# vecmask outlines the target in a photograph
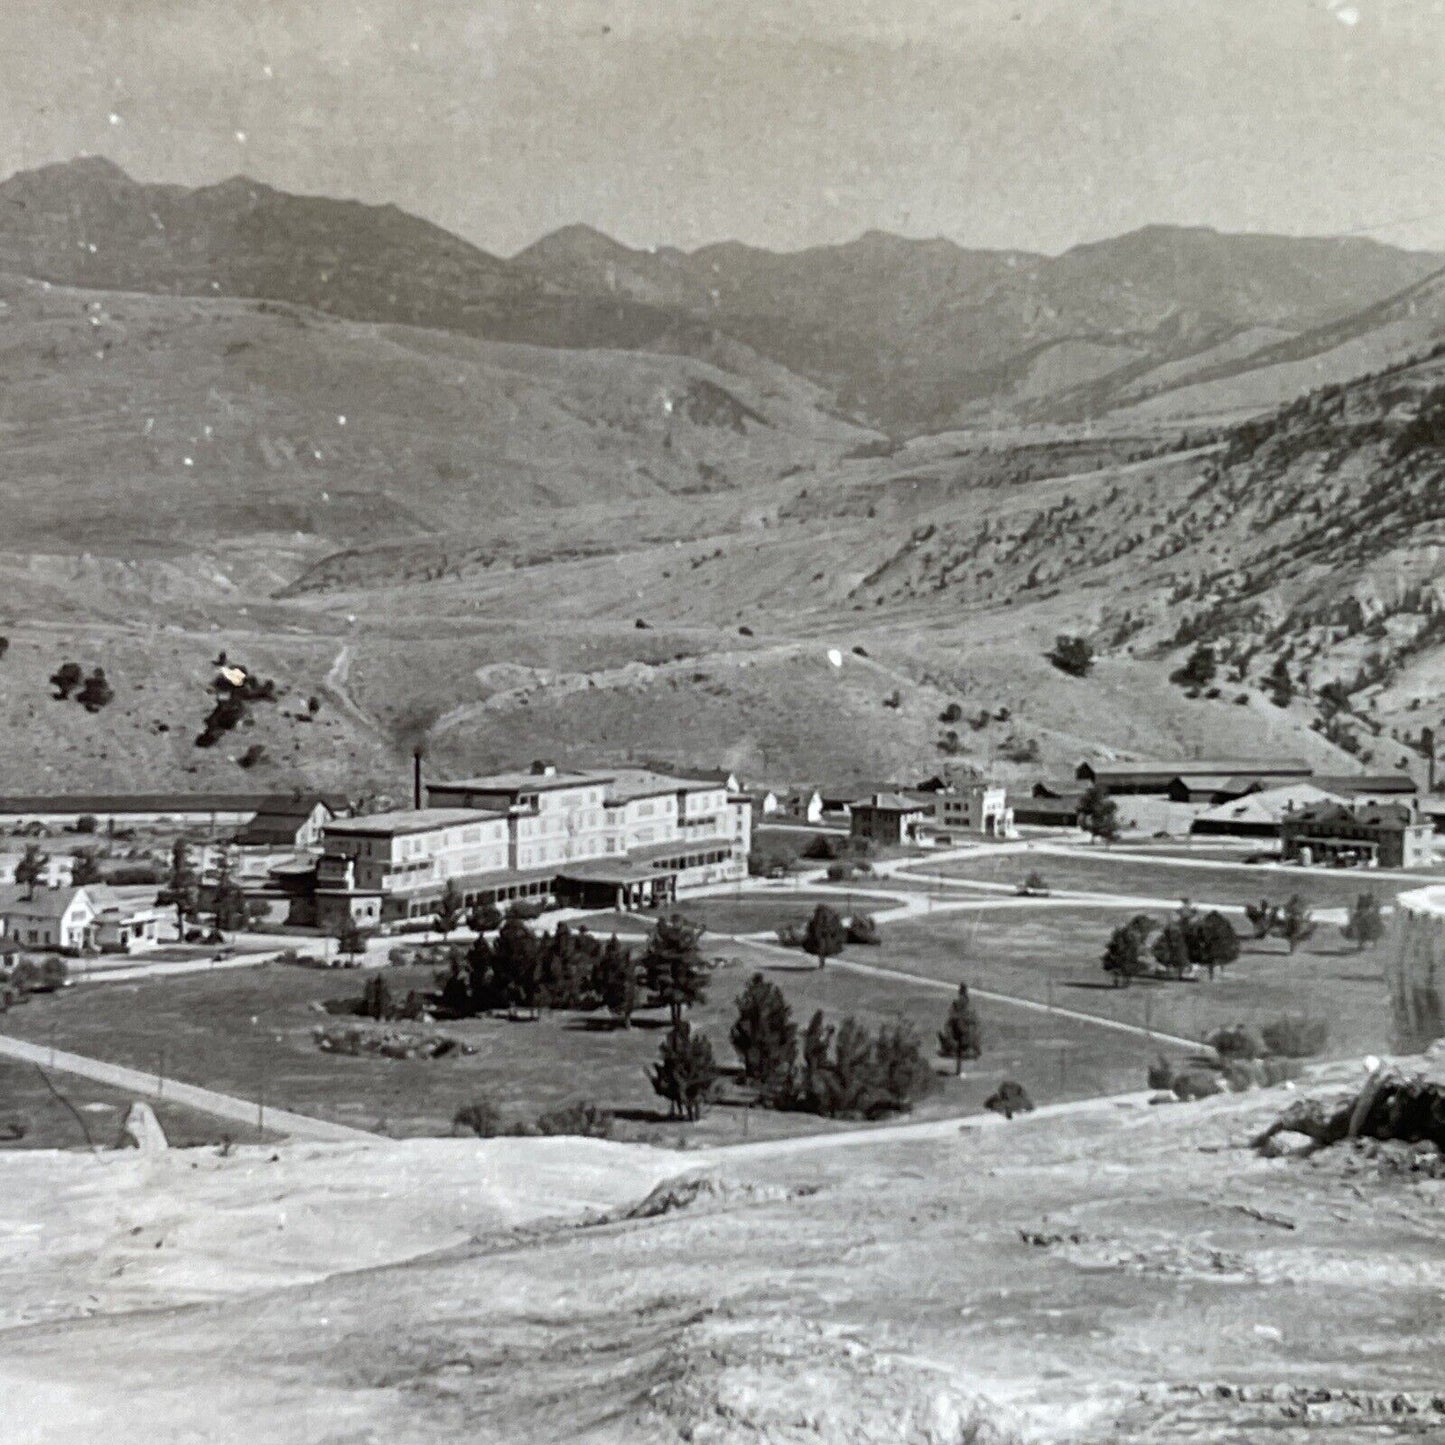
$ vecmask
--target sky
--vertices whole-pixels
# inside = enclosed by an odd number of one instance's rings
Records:
[[[1302,234],[1366,233],[1399,245],[1445,249],[1445,0],[4,0],[0,7],[0,174],[82,154],[105,154],[139,178],[203,185],[241,172],[284,189],[398,204],[503,255],[566,223],[588,222],[632,245],[696,245],[731,238],[784,250],[845,241],[869,229],[1050,253],[1156,222]]]

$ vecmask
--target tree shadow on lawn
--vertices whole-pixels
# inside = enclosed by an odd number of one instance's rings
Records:
[[[654,1031],[672,1027],[668,1017],[645,1017],[633,1016],[630,1030],[610,1018],[586,1015],[568,1020],[562,1025],[563,1031],[574,1031],[611,1034],[625,1034],[629,1032]]]

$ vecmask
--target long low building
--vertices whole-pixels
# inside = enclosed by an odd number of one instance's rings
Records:
[[[211,793],[156,793],[152,794],[106,794],[0,795],[0,827],[10,828],[37,823],[47,827],[74,828],[81,819],[93,819],[97,829],[163,825],[233,828],[251,822],[267,795]]]
[[[427,785],[426,807],[330,821],[323,827],[321,855],[310,887],[292,885],[292,919],[332,927],[349,917],[365,927],[432,916],[447,886],[452,884],[467,906],[543,896],[590,908],[654,906],[675,898],[681,889],[745,877],[751,841],[751,800],[714,779],[688,779],[630,767],[601,772],[567,772],[545,763],[531,769]]]
[[[1197,759],[1180,762],[1124,762],[1087,761],[1080,763],[1076,771],[1077,780],[1088,785],[1097,785],[1111,794],[1153,794],[1165,796],[1183,791],[1186,795],[1181,801],[1223,801],[1215,795],[1227,785],[1246,787],[1251,780],[1259,780],[1268,785],[1311,777],[1311,765],[1301,759],[1284,757],[1257,759]]]

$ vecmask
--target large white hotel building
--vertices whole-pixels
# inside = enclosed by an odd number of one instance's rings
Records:
[[[430,916],[448,883],[453,881],[468,904],[550,895],[561,903],[592,907],[635,907],[665,903],[687,888],[744,877],[751,843],[751,801],[716,781],[686,779],[644,769],[624,768],[598,772],[567,772],[539,762],[528,770],[427,785],[425,807],[330,821],[326,826],[313,891],[315,922],[331,927],[348,915],[364,926]]]

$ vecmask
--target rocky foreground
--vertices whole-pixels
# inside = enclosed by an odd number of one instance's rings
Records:
[[[1133,1101],[922,1137],[879,1133],[864,1142],[782,1152],[775,1146],[691,1155],[573,1140],[437,1141],[187,1155],[0,1155],[0,1276],[8,1328],[0,1364],[6,1442],[243,1442],[656,1442],[1269,1441],[1389,1439],[1445,1431],[1445,1170],[1428,1132],[1445,1074],[1443,1058],[1403,1068],[1406,1083],[1423,1067],[1437,1092],[1368,1080],[1362,1066],[1332,1065],[1304,1086],[1160,1107]],[[1418,1137],[1387,1140],[1392,1118]]]

